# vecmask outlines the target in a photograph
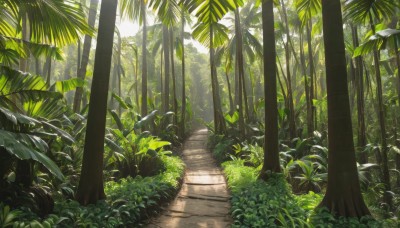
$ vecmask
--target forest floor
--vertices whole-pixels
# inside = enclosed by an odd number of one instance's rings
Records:
[[[168,205],[161,213],[160,216],[149,221],[149,225],[146,227],[152,228],[163,227],[161,228],[174,227],[178,228],[195,227],[211,227],[216,228],[229,227],[232,222],[230,215],[230,208],[231,206],[229,201],[230,195],[228,191],[225,178],[221,170],[207,148],[207,130],[203,129],[197,131],[190,136],[184,144],[183,151],[183,159],[186,165],[186,171],[182,187],[175,200]]]

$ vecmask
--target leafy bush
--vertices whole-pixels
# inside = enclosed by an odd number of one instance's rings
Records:
[[[322,195],[311,191],[307,194],[299,195],[294,195],[283,174],[272,174],[267,182],[256,179],[260,170],[252,167],[244,166],[244,161],[240,159],[233,161],[229,161],[222,164],[232,193],[231,203],[232,205],[231,214],[234,220],[233,227],[333,227],[398,227],[399,224],[396,218],[376,220],[367,216],[360,219],[354,218],[335,217],[323,208],[316,208],[322,199]]]
[[[105,201],[101,201],[96,204],[85,207],[80,206],[78,202],[71,200],[56,202],[54,213],[43,220],[39,219],[36,214],[29,211],[29,209],[22,208],[22,213],[18,218],[18,222],[14,223],[14,227],[23,227],[30,224],[37,225],[34,227],[50,227],[54,226],[61,227],[96,227],[141,226],[141,220],[146,218],[148,213],[157,210],[159,203],[172,198],[178,187],[184,170],[184,165],[180,158],[164,156],[162,158],[166,170],[158,175],[144,178],[139,176],[135,178],[128,177],[117,182],[107,182],[105,185],[105,191],[108,197]]]

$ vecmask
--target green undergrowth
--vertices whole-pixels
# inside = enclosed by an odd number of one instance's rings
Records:
[[[232,195],[231,203],[232,205],[231,214],[234,221],[233,227],[333,227],[397,227],[397,221],[390,219],[377,221],[368,216],[360,219],[336,218],[324,209],[315,209],[324,196],[311,192],[301,195],[294,195],[289,185],[282,174],[271,174],[267,182],[261,180],[257,180],[259,169],[251,167],[245,166],[243,160],[239,159],[222,163]]]
[[[90,205],[86,207],[80,206],[78,202],[70,200],[66,201],[56,202],[54,213],[42,220],[35,215],[27,210],[18,210],[10,211],[5,205],[0,205],[0,208],[3,212],[0,218],[0,226],[5,224],[6,218],[10,227],[66,227],[137,227],[143,225],[141,221],[157,211],[159,204],[165,201],[172,199],[179,187],[184,171],[184,165],[181,159],[174,157],[163,156],[162,159],[165,165],[166,170],[155,176],[143,178],[139,176],[135,178],[130,177],[122,179],[117,182],[107,182],[105,185],[105,190],[107,197],[106,201],[101,201],[94,205]],[[17,217],[19,221],[15,221]]]

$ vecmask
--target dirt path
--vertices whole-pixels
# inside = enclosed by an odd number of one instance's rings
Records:
[[[184,144],[183,159],[186,165],[186,172],[182,188],[177,197],[162,213],[158,218],[153,219],[147,227],[152,228],[160,227],[167,228],[185,228],[208,227],[216,228],[225,227],[230,227],[231,222],[229,210],[230,210],[229,195],[227,191],[226,182],[221,170],[217,166],[211,154],[207,149],[207,130],[203,129],[195,132]]]

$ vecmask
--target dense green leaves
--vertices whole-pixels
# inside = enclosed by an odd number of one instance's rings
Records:
[[[26,134],[19,134],[7,131],[0,130],[0,147],[3,147],[7,152],[21,160],[26,160],[31,159],[36,161],[40,163],[54,175],[61,180],[64,179],[63,175],[57,165],[50,158],[43,154],[48,147],[44,141],[38,137]],[[41,152],[37,151],[41,149]]]
[[[357,23],[373,23],[371,16],[373,16],[378,19],[384,19],[389,20],[395,12],[397,7],[399,7],[399,3],[397,1],[389,0],[346,0],[344,6],[345,18],[350,19]]]
[[[8,7],[3,10],[9,10],[13,17],[22,20],[22,16],[26,15],[26,19],[29,21],[30,41],[37,43],[46,42],[60,46],[75,42],[79,37],[80,34],[92,34],[93,32],[86,23],[85,16],[82,6],[74,0],[36,0],[28,2],[24,0],[2,0]],[[17,22],[21,25],[21,21]]]
[[[373,35],[364,43],[355,49],[354,52],[353,57],[356,57],[361,55],[365,55],[372,52],[375,48],[379,50],[386,48],[386,45],[391,42],[388,41],[394,41],[398,43],[400,43],[400,30],[390,29],[386,29],[384,30],[379,31],[374,35]]]

